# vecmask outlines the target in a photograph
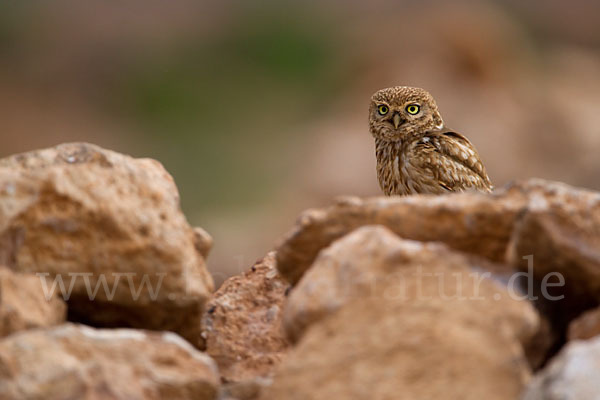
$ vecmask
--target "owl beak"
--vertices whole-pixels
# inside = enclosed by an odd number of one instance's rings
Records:
[[[401,116],[397,113],[396,112],[393,116],[393,124],[397,130],[401,123]]]

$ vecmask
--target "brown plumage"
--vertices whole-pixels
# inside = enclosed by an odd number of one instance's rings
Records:
[[[369,114],[370,133],[374,136],[376,144],[377,173],[380,186],[386,195],[403,195],[421,193],[437,194],[473,190],[488,192],[492,190],[492,185],[476,150],[466,137],[445,127],[433,97],[424,89],[407,87],[393,87],[378,91],[372,96]]]

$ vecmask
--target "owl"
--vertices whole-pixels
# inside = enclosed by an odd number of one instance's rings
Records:
[[[427,91],[417,88],[400,86],[379,90],[372,96],[369,111],[369,124],[370,132],[375,139],[378,181],[385,195],[404,195],[421,193],[440,194],[452,192],[473,191],[490,192],[493,187],[476,150],[467,138],[461,134],[445,127],[435,101]]]

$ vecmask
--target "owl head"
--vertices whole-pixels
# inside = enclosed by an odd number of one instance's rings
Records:
[[[413,136],[422,134],[429,131],[443,128],[443,121],[433,97],[426,91],[420,88],[398,86],[379,90],[372,96],[369,111],[369,120],[370,132],[375,138],[393,141],[407,139]]]

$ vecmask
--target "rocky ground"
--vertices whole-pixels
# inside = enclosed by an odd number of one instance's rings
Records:
[[[559,183],[537,180],[518,182],[489,194],[457,194],[440,197],[416,196],[397,198],[342,198],[328,208],[305,211],[276,248],[242,274],[228,279],[216,292],[205,262],[213,241],[203,229],[191,227],[180,210],[178,192],[172,178],[157,161],[133,158],[86,144],[67,144],[0,160],[0,399],[261,399],[462,399],[585,400],[600,399],[600,194]]]

